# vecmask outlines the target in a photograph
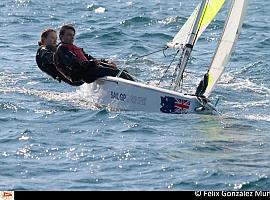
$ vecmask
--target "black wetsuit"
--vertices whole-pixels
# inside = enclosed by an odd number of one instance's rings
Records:
[[[58,46],[55,57],[57,68],[60,71],[72,82],[79,81],[83,81],[87,83],[91,83],[100,78],[106,76],[117,76],[120,70],[111,66],[107,63],[105,63],[98,65],[94,62],[95,58],[90,55],[88,55],[84,52],[82,48],[79,48],[74,45],[70,44],[63,44],[63,43]],[[129,75],[128,75],[126,71],[123,71],[119,77],[129,80],[135,80]]]
[[[58,80],[59,82],[63,81],[71,85],[75,86],[79,86],[83,84],[85,82],[80,81],[76,82],[72,82],[69,80],[58,71],[54,62],[54,53],[56,49],[56,47],[51,46],[47,45],[49,46],[42,46],[37,50],[36,57],[36,62],[40,70],[41,70],[53,78]]]
[[[204,94],[208,85],[208,80],[209,76],[208,71],[204,76],[202,80],[200,82],[196,90],[195,95],[200,97],[204,97]]]

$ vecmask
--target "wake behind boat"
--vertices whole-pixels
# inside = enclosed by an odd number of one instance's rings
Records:
[[[165,89],[154,86],[150,86],[144,83],[130,81],[115,77],[105,77],[98,80],[91,84],[84,85],[91,93],[96,95],[96,101],[99,105],[103,105],[122,110],[128,110],[152,112],[157,112],[183,114],[201,112],[213,113],[217,112],[216,108],[208,99],[214,87],[217,83],[223,72],[226,65],[227,65],[234,46],[239,35],[247,8],[248,0],[232,0],[230,9],[228,13],[224,28],[210,66],[196,90],[196,94],[186,94],[182,92],[183,74],[185,70],[193,48],[200,36],[217,14],[226,0],[202,0],[187,21],[173,39],[173,40],[166,44],[165,49],[170,48],[174,49],[177,53],[181,50],[181,55],[179,58],[179,62],[175,70],[174,82],[171,89]]]

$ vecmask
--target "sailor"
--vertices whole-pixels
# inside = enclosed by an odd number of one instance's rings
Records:
[[[200,97],[205,97],[204,94],[206,89],[208,85],[209,73],[209,69],[206,74],[205,74],[203,78],[200,82],[196,90],[195,95],[195,96]]]
[[[57,49],[55,58],[58,71],[60,71],[66,78],[72,82],[82,81],[88,83],[92,83],[97,79],[106,76],[116,76],[119,74],[120,70],[116,68],[116,64],[112,62],[103,59],[99,60],[85,53],[83,49],[78,47],[73,44],[74,40],[75,32],[75,28],[70,25],[65,25],[61,27],[59,35],[61,42]],[[133,78],[129,75],[124,70],[120,75],[120,77],[129,80],[133,80]]]
[[[53,78],[59,81],[60,83],[63,79],[63,81],[71,85],[76,86],[82,85],[84,82],[80,81],[76,82],[72,82],[70,81],[66,78],[58,71],[54,62],[54,53],[56,52],[57,38],[57,34],[55,30],[51,29],[45,29],[41,34],[41,38],[39,42],[38,43],[39,47],[36,54],[36,62],[40,70],[41,70]]]

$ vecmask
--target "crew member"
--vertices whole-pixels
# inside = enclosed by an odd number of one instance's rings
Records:
[[[112,62],[104,60],[99,60],[85,53],[82,48],[77,47],[72,43],[74,42],[75,30],[73,26],[68,25],[64,25],[60,30],[59,36],[61,41],[57,49],[56,56],[55,58],[58,71],[60,71],[66,78],[72,82],[76,82],[81,81],[88,83],[92,83],[97,79],[106,76],[116,76],[119,74],[120,70],[116,68],[116,64]],[[120,75],[120,77],[129,80],[135,80],[124,70]]]

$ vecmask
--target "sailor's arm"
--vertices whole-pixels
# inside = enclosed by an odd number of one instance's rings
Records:
[[[116,68],[117,65],[112,61],[108,59],[99,59],[94,57],[89,54],[85,53],[84,49],[82,49],[83,52],[86,58],[90,61],[94,61],[96,65],[101,65],[103,66]]]

